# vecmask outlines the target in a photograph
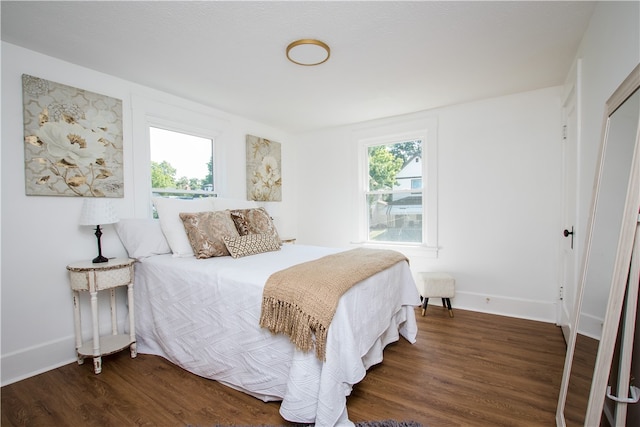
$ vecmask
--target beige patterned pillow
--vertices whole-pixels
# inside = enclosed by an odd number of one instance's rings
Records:
[[[238,233],[232,220],[229,211],[206,211],[208,212],[188,213],[180,213],[179,215],[183,223],[188,238],[196,258],[202,259],[219,256],[228,256],[229,253],[223,240],[224,237],[239,237]]]
[[[241,209],[231,210],[230,213],[239,235],[242,236],[253,234],[266,234],[272,236],[275,241],[279,244],[281,243],[277,230],[270,216],[264,208],[254,208],[252,209]]]
[[[280,250],[281,244],[270,235],[268,234],[247,234],[249,235],[234,237],[224,237],[223,240],[230,254],[233,258],[237,258],[266,252]]]

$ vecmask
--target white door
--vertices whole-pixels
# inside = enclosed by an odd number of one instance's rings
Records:
[[[578,191],[577,184],[578,166],[579,120],[579,101],[580,63],[577,62],[566,85],[566,95],[563,100],[562,159],[563,163],[562,184],[562,229],[557,231],[560,242],[560,263],[557,322],[562,328],[566,340],[568,340],[570,330],[573,326],[570,321],[576,302],[578,271],[579,252],[577,248],[577,197]]]

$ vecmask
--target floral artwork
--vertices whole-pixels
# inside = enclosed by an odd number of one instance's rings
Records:
[[[23,74],[23,104],[26,195],[100,197],[124,197],[123,162],[122,101],[106,96]]]
[[[270,140],[250,135],[246,135],[247,164],[247,199],[255,201],[281,201],[282,197],[281,162],[281,144]]]

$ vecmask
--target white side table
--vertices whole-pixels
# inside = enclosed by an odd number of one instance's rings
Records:
[[[73,263],[67,266],[70,278],[70,283],[73,293],[76,346],[78,364],[84,364],[84,358],[93,357],[94,367],[94,373],[99,374],[102,368],[102,356],[114,353],[130,347],[131,357],[135,358],[137,354],[134,315],[134,298],[133,294],[134,276],[134,259],[122,258],[116,258],[103,263],[92,263],[92,261],[85,261]],[[110,298],[112,334],[100,337],[98,318],[98,303],[97,298],[99,290],[110,290]],[[116,287],[127,286],[129,317],[129,334],[118,334],[115,293]],[[90,292],[93,334],[93,339],[83,344],[82,337],[79,298],[79,291],[86,291]]]

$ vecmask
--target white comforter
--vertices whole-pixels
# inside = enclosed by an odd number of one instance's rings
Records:
[[[215,380],[264,400],[282,400],[280,414],[291,422],[314,423],[318,426],[351,425],[346,411],[346,399],[355,384],[363,379],[369,367],[382,361],[382,351],[386,345],[399,339],[399,333],[413,344],[417,331],[413,308],[421,302],[407,263],[399,263],[351,288],[341,299],[328,332],[326,362],[320,362],[313,351],[306,353],[296,350],[285,335],[274,335],[258,326],[263,286],[270,274],[283,268],[339,251],[334,249],[297,245],[283,245],[282,250],[237,259],[222,257],[202,260],[161,255],[145,259],[135,267],[135,308],[138,352],[159,355],[195,374]]]

